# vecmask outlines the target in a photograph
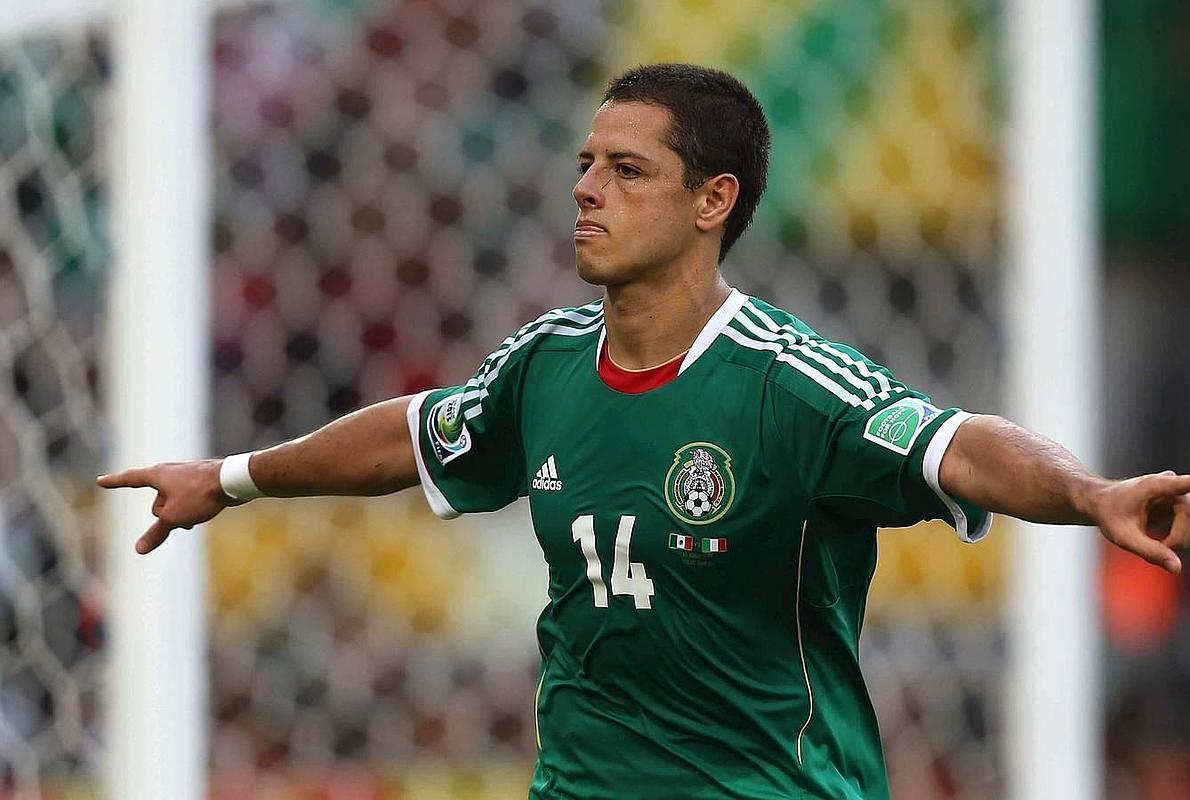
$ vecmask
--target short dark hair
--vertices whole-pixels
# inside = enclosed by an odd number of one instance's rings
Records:
[[[756,207],[766,188],[770,145],[770,134],[766,118],[758,101],[740,81],[723,71],[691,64],[663,63],[638,66],[609,81],[602,102],[641,102],[660,106],[669,111],[672,120],[667,143],[680,157],[684,165],[684,184],[693,190],[709,178],[722,173],[732,173],[739,182],[739,194],[734,207],[726,222],[719,254],[719,262],[751,222]]]

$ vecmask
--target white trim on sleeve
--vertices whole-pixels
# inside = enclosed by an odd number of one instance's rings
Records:
[[[460,512],[454,509],[435,483],[423,459],[420,443],[421,433],[421,423],[420,410],[430,391],[428,390],[415,395],[409,404],[406,415],[410,433],[413,452],[423,491],[431,509],[441,519],[452,519],[459,516]]]
[[[964,542],[973,543],[985,537],[992,524],[993,514],[989,512],[985,514],[978,528],[973,531],[969,530],[969,521],[960,506],[940,486],[939,474],[942,459],[959,427],[973,415],[959,410],[936,430],[927,447],[923,460],[923,474],[927,483],[949,510],[953,518],[955,531]]]

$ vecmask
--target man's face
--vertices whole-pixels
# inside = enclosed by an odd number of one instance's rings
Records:
[[[600,285],[619,285],[644,277],[674,262],[694,244],[697,234],[695,223],[696,196],[683,182],[684,166],[679,156],[665,142],[671,119],[668,109],[640,102],[608,102],[595,113],[590,133],[578,157],[580,177],[572,191],[579,208],[574,237],[578,275],[587,282]]]

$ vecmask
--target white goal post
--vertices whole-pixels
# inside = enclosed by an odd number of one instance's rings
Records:
[[[1008,225],[1006,319],[1009,413],[1022,424],[1060,442],[1093,467],[1099,459],[1099,281],[1095,228],[1094,4],[1086,0],[1014,0],[1006,6],[1010,107],[1007,134],[1006,208]],[[1102,714],[1098,686],[1099,635],[1096,573],[1099,538],[1093,530],[1022,525],[1016,525],[1009,567],[1009,671],[1006,683],[1007,717],[1005,750],[1009,796],[1015,800],[1060,800],[1103,796]]]
[[[115,87],[111,160],[115,261],[108,296],[107,393],[112,430],[111,467],[118,468],[207,454],[209,299],[209,171],[210,11],[206,0],[118,0],[111,17]],[[146,557],[135,555],[132,542],[151,523],[149,490],[108,493],[107,539],[111,630],[107,714],[107,795],[113,798],[198,800],[206,794],[207,685],[204,586],[206,574],[204,538],[196,532],[176,533],[168,545]]]

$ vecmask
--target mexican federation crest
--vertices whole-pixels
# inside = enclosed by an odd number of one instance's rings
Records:
[[[667,473],[664,490],[667,503],[672,513],[681,521],[697,525],[709,524],[721,518],[731,507],[735,493],[735,480],[731,468],[731,458],[720,446],[707,442],[695,442],[686,445],[675,452],[674,462]]]

